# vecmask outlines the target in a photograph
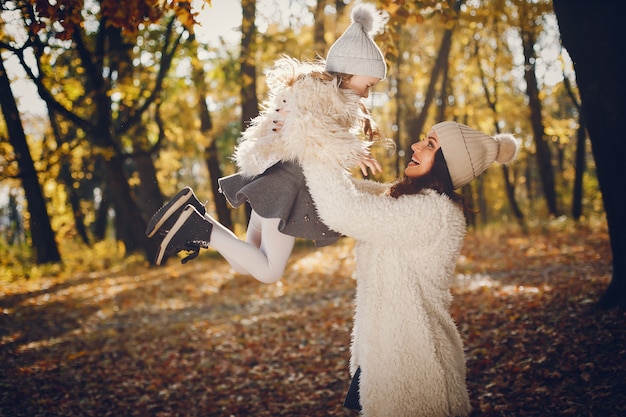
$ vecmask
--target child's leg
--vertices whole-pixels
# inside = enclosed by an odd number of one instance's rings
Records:
[[[249,274],[261,282],[270,283],[277,281],[281,278],[293,249],[295,238],[281,233],[278,229],[279,219],[266,219],[259,216],[256,212],[252,211],[251,217],[247,232],[247,243],[241,240],[229,230],[213,219],[206,215],[214,226],[210,240],[210,246],[218,251],[238,273]]]
[[[219,222],[208,214],[205,213],[204,217],[213,224],[213,229],[211,239],[214,242],[217,238],[218,244],[223,239],[232,239],[239,240],[239,238],[229,229],[224,226]],[[228,253],[225,254],[220,252],[222,255],[236,272],[243,274],[249,274],[248,270],[240,264],[240,256],[231,257]]]

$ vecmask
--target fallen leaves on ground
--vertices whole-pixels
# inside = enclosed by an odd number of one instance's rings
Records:
[[[161,268],[100,272],[74,276],[69,279],[51,278],[2,284],[0,292],[0,416],[344,416],[356,416],[340,405],[349,384],[348,365],[354,291],[352,241],[346,238],[334,246],[317,249],[305,245],[296,249],[284,278],[277,284],[261,284],[250,278],[234,274],[221,258],[206,256],[182,266],[173,260]],[[581,228],[528,236],[469,233],[458,265],[452,312],[464,340],[467,355],[468,385],[474,410],[471,416],[626,416],[625,317],[623,310],[599,311],[592,308],[608,284],[611,274],[611,255],[606,232]]]

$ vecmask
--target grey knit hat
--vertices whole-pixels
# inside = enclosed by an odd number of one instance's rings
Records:
[[[494,162],[509,163],[515,159],[519,148],[519,142],[510,134],[498,134],[493,137],[456,122],[446,121],[434,125],[433,129],[436,133],[455,189],[465,185],[482,173]]]
[[[373,5],[364,3],[354,6],[351,16],[352,23],[341,36],[330,48],[326,60],[326,71],[356,75],[372,76],[383,79],[386,77],[386,66],[383,55],[371,36],[381,30],[384,24],[383,18]]]

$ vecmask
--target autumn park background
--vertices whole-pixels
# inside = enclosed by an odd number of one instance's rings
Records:
[[[268,285],[234,273],[212,249],[184,266],[174,258],[161,268],[154,265],[155,243],[144,236],[148,218],[183,186],[190,185],[219,220],[243,237],[245,232],[246,210],[229,208],[216,189],[216,179],[235,171],[230,156],[243,126],[256,115],[267,92],[263,74],[282,53],[304,60],[322,56],[348,25],[352,2],[337,0],[210,0],[177,1],[117,0],[1,0],[0,15],[0,416],[350,416],[340,403],[349,383],[348,366],[354,287],[351,238],[321,249],[299,240],[282,281]],[[402,174],[409,146],[439,120],[456,120],[489,133],[512,132],[523,142],[519,161],[507,167],[496,166],[462,191],[478,211],[468,218],[468,232],[453,285],[453,313],[466,347],[472,416],[626,416],[625,243],[624,161],[625,65],[622,58],[626,36],[623,2],[570,0],[380,0],[375,2],[388,18],[385,32],[376,36],[388,62],[388,74],[366,101],[382,131],[396,142],[395,149],[379,146],[374,149],[386,172],[375,179],[389,182]]]

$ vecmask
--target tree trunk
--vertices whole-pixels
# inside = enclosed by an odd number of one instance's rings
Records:
[[[563,74],[564,84],[566,90],[579,114],[579,126],[577,130],[577,134],[575,160],[575,176],[573,189],[572,210],[572,216],[577,222],[582,215],[583,183],[583,177],[586,170],[586,162],[585,158],[586,154],[586,139],[587,137],[586,128],[582,112],[581,105],[576,97],[569,80],[565,74]]]
[[[116,60],[119,51],[105,48],[107,34],[99,33],[102,43],[94,53],[87,47],[81,34],[77,31],[73,39],[83,66],[87,69],[86,73],[89,81],[93,86],[92,91],[94,115],[93,123],[86,127],[92,145],[101,149],[108,195],[115,211],[116,237],[124,243],[127,254],[139,250],[143,251],[148,261],[154,264],[159,242],[146,237],[145,230],[147,222],[137,204],[128,181],[124,162],[126,157],[118,145],[118,136],[132,127],[137,126],[141,120],[141,116],[156,99],[162,86],[162,79],[169,66],[170,53],[166,51],[162,58],[158,76],[153,89],[142,104],[138,102],[125,113],[125,121],[118,120],[114,124],[110,91],[110,80],[104,77],[104,55]],[[167,40],[172,29],[169,25],[165,35]],[[109,47],[115,47],[119,42],[113,41]],[[125,129],[115,129],[116,124]],[[107,30],[101,26],[100,31]],[[165,40],[164,46],[170,43]]]
[[[105,180],[100,185],[101,198],[96,208],[95,219],[91,229],[95,240],[100,241],[105,240],[108,222],[108,214],[110,207],[109,189]]]
[[[313,32],[314,39],[313,40],[314,44],[315,52],[321,56],[326,56],[326,53],[328,46],[324,36],[325,34],[325,15],[324,10],[326,6],[327,2],[326,0],[318,0],[316,6],[315,15],[314,13],[315,18]]]
[[[439,95],[440,99],[439,100],[440,104],[437,109],[436,121],[442,121],[446,119],[446,111],[448,102],[448,98],[451,92],[451,86],[449,76],[449,60],[446,60],[442,69],[442,78],[441,87]]]
[[[399,152],[395,152],[394,171],[394,178],[399,178],[406,168],[404,154],[410,151],[411,143],[405,143],[409,135],[405,135],[404,121],[407,120],[407,107],[411,108],[410,104],[405,105],[406,97],[404,85],[404,78],[401,70],[404,62],[403,55],[405,43],[401,25],[396,25],[395,31],[400,34],[399,39],[397,44],[398,52],[396,56],[395,71],[393,74],[390,68],[390,84],[394,82],[396,93],[394,97],[395,105],[395,119],[394,123],[396,127],[395,134],[395,142]]]
[[[15,245],[23,243],[26,241],[25,237],[25,233],[23,225],[23,219],[19,211],[16,197],[13,192],[9,192],[8,207],[8,219],[9,223],[5,237],[9,245]]]
[[[626,201],[623,197],[624,184],[623,180],[626,176],[624,128],[623,118],[626,113],[625,99],[626,95],[626,66],[622,52],[626,49],[626,26],[623,21],[626,10],[626,2],[603,1],[591,2],[583,0],[553,0],[554,8],[558,21],[562,42],[572,58],[580,94],[583,113],[593,150],[599,185],[602,192],[611,244],[613,265],[612,281],[597,305],[602,308],[625,307],[626,303],[626,250]]]
[[[218,179],[223,176],[220,164],[219,154],[216,140],[210,135],[213,128],[213,123],[211,115],[207,106],[206,99],[209,94],[209,88],[206,81],[207,76],[205,72],[204,67],[200,61],[194,61],[192,76],[193,82],[196,87],[198,116],[200,120],[200,131],[203,137],[208,138],[209,142],[204,151],[205,159],[207,165],[215,209],[218,221],[223,225],[233,231],[233,226],[231,216],[231,211],[225,198],[219,190]],[[190,45],[197,56],[197,43],[196,38],[192,36],[190,39]]]
[[[108,187],[115,211],[116,221],[116,230],[118,237],[124,242],[126,252],[131,253],[137,250],[142,250],[151,264],[154,262],[158,248],[158,242],[153,239],[147,239],[145,232],[147,223],[144,219],[136,203],[127,180],[124,169],[123,159],[118,156],[112,156],[104,160],[107,185]]]
[[[55,263],[60,262],[61,258],[46,208],[46,203],[37,175],[24,132],[20,116],[14,96],[10,87],[10,81],[4,65],[4,60],[0,56],[0,88],[3,92],[0,96],[0,107],[4,116],[10,144],[13,148],[19,168],[19,172],[28,205],[28,211],[30,215],[30,231],[32,239],[32,245],[36,264]]]
[[[68,201],[72,210],[72,214],[74,219],[74,225],[76,232],[86,246],[91,246],[91,244],[85,224],[85,214],[80,205],[80,198],[77,191],[73,186],[73,182],[70,165],[66,160],[61,161],[59,180],[65,185]],[[64,160],[67,157],[63,156]]]
[[[453,29],[446,29],[444,33],[436,60],[432,70],[427,90],[425,95],[424,104],[419,114],[412,122],[409,130],[411,135],[411,143],[418,141],[424,128],[425,123],[428,116],[428,110],[434,99],[436,92],[436,85],[440,75],[443,71],[449,58],[449,54],[451,49]],[[406,164],[410,159],[412,154],[408,153],[406,156]]]
[[[157,179],[157,175],[153,160],[150,154],[146,152],[139,152],[132,156],[133,163],[140,180],[140,185],[133,187],[132,191],[136,194],[136,202],[141,212],[142,216],[147,223],[154,213],[162,207],[164,203],[163,197],[160,190]]]
[[[215,140],[211,140],[209,145],[205,149],[205,158],[211,181],[211,186],[214,202],[217,218],[220,223],[231,230],[233,230],[233,225],[231,217],[231,211],[229,208],[226,200],[219,190],[218,178],[222,177],[222,173],[219,162],[219,156],[217,147],[217,143]]]
[[[256,72],[256,53],[255,42],[257,33],[255,24],[256,8],[256,0],[242,0],[242,33],[240,63],[240,70],[242,77],[241,95],[242,121],[242,130],[245,130],[249,125],[251,120],[259,114],[259,107],[256,92],[256,85],[257,81]],[[249,220],[251,213],[251,206],[247,203],[245,204],[246,218]]]
[[[241,89],[242,123],[242,131],[248,127],[251,120],[259,114],[256,87],[257,82],[256,71],[256,50],[255,46],[256,32],[255,20],[256,10],[256,0],[242,0],[243,17],[242,18],[242,33],[240,63],[240,68],[242,83]]]
[[[467,184],[469,185],[461,188],[461,192],[464,196],[465,200],[469,206],[470,210],[465,210],[465,214],[467,225],[473,227],[477,227],[477,219],[475,207],[475,202],[473,201],[474,195],[471,188],[472,184]]]
[[[77,189],[74,185],[74,179],[72,178],[71,165],[70,161],[71,157],[69,154],[63,153],[60,156],[60,167],[59,180],[65,185],[68,202],[72,210],[76,232],[86,246],[92,246],[85,225],[85,214],[80,205],[80,197]],[[63,142],[65,142],[53,111],[48,108],[48,116],[58,149],[62,149]]]
[[[445,29],[442,39],[436,60],[432,70],[428,88],[425,97],[423,106],[418,116],[410,122],[410,127],[409,131],[411,136],[411,142],[415,142],[421,137],[428,114],[428,110],[435,96],[436,92],[435,88],[440,75],[447,69],[448,65],[449,55],[451,50],[452,42],[453,28]],[[453,7],[456,13],[458,13],[465,0],[455,0]],[[405,158],[407,164],[411,157],[409,152]]]
[[[218,150],[217,145],[217,141],[212,137],[209,136],[213,126],[211,116],[206,104],[205,97],[206,86],[202,83],[198,90],[199,95],[198,100],[198,109],[201,122],[200,125],[200,130],[205,137],[209,137],[209,143],[205,149],[205,158],[209,174],[214,204],[218,220],[221,224],[230,229],[233,230],[231,215],[227,202],[223,194],[219,190],[218,180],[222,175],[222,171],[220,167]]]
[[[572,217],[577,221],[579,220],[583,212],[582,206],[583,192],[583,178],[586,167],[586,162],[585,158],[586,152],[586,129],[582,113],[579,117],[579,127],[577,130],[576,151],[575,158],[575,176],[573,189],[572,210]]]
[[[497,93],[497,89],[493,87],[493,95],[489,88],[487,78],[483,69],[479,55],[479,43],[475,41],[474,49],[482,85],[486,100],[494,116],[494,130],[497,134],[501,133],[498,122],[497,104],[498,98]],[[523,230],[526,231],[526,227],[523,214],[515,198],[515,186],[514,182],[510,180],[508,167],[506,165],[502,165],[502,170],[507,198],[512,211],[518,223]]]
[[[536,57],[534,51],[535,40],[531,30],[521,28],[521,35],[523,47],[525,64],[524,76],[527,86],[527,94],[529,101],[530,114],[537,159],[538,170],[540,174],[542,188],[548,211],[551,215],[558,216],[556,197],[554,173],[551,161],[549,146],[545,139],[545,132],[543,123],[542,110],[535,70]]]

